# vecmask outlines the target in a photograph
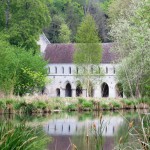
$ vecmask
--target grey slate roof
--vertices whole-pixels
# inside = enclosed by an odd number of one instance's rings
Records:
[[[45,51],[45,60],[46,60],[50,63],[54,63],[58,64],[63,63],[73,63],[73,54],[75,50],[75,44],[71,43],[69,44],[48,44]],[[102,57],[102,62],[100,63],[110,63],[114,61],[115,61],[116,57],[114,53],[110,50],[112,46],[113,43],[103,43],[102,46],[103,50]]]

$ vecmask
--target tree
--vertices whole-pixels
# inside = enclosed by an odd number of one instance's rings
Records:
[[[46,34],[51,43],[59,43],[59,37],[61,26],[63,23],[64,25],[64,20],[61,16],[57,15],[54,15],[52,19],[51,23],[49,27],[44,29],[44,31]]]
[[[99,44],[99,39],[97,33],[96,26],[94,20],[91,15],[88,14],[84,19],[80,26],[79,26],[76,37],[76,42],[77,42],[76,46],[76,50],[74,56],[74,63],[77,65],[78,71],[77,77],[81,79],[82,81],[82,82],[87,89],[87,96],[92,96],[92,86],[96,80],[97,79],[99,79],[99,75],[101,74],[101,70],[99,67],[100,62],[101,60],[101,56],[102,48],[100,42]]]
[[[32,52],[28,52],[21,48],[16,47],[11,45],[7,42],[3,40],[0,40],[0,91],[2,91],[6,94],[10,94],[23,95],[26,93],[32,93],[36,91],[40,91],[43,87],[45,85],[46,81],[47,72],[45,67],[46,63],[40,55],[41,54],[37,54],[33,55]]]
[[[111,31],[110,33],[113,38],[114,42],[116,43],[114,49],[113,47],[114,52],[116,52],[120,59],[117,61],[121,63],[120,64],[120,65],[118,73],[118,78],[123,85],[125,90],[125,92],[129,93],[130,96],[134,97],[141,97],[146,96],[147,91],[149,90],[150,80],[149,74],[150,74],[149,66],[150,64],[150,58],[149,60],[150,52],[149,48],[150,46],[150,29],[149,31],[150,23],[150,16],[148,12],[149,7],[149,2],[146,0],[132,0],[129,8],[126,8],[125,16],[121,16],[115,20],[111,26]]]
[[[66,24],[62,24],[60,27],[59,41],[61,43],[70,43],[70,40],[71,32],[67,25]]]
[[[123,1],[119,0],[110,0],[108,7],[108,13],[107,11],[109,18],[109,23],[112,24],[114,20],[116,20],[122,17],[127,17],[129,13],[130,12],[125,11],[130,7],[130,5],[132,2],[132,0],[127,0]]]
[[[49,26],[44,31],[48,38],[52,43],[59,43],[59,39],[58,36],[60,32],[60,27],[62,23],[66,23],[71,31],[71,41],[73,41],[76,39],[74,38],[77,30],[77,28],[81,21],[83,16],[83,11],[81,5],[73,0],[55,0],[50,6],[49,8],[52,19],[52,21]]]
[[[42,29],[49,24],[50,18],[49,12],[47,7],[44,1],[43,2],[40,0],[32,1],[34,0],[18,0],[14,1],[8,0],[3,0],[5,1],[0,1],[0,8],[2,8],[0,11],[0,16],[2,16],[2,18],[0,21],[2,21],[2,26],[1,30],[5,30],[5,33],[9,35],[8,39],[10,43],[10,44],[23,47],[29,50],[30,48],[34,49],[34,51],[38,48],[36,42],[38,40],[39,36],[42,32]]]

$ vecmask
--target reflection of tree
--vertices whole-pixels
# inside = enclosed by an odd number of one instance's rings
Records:
[[[78,121],[85,121],[87,119],[93,119],[93,115],[91,115],[91,112],[88,112],[80,114],[78,116]]]

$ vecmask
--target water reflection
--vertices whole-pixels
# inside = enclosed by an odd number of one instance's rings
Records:
[[[103,116],[101,121],[104,123],[100,124],[100,113],[98,112],[90,112],[82,113],[72,112],[70,113],[62,112],[50,114],[41,114],[33,116],[7,115],[0,115],[0,122],[12,122],[13,124],[17,124],[21,122],[23,122],[31,126],[42,125],[45,132],[49,135],[53,137],[53,139],[51,143],[49,143],[48,148],[50,150],[71,150],[71,145],[72,143],[76,145],[78,149],[79,150],[95,150],[95,144],[94,139],[95,135],[93,132],[93,124],[95,124],[96,130],[98,134],[102,129],[102,141],[101,149],[108,150],[112,150],[115,144],[115,139],[118,135],[118,138],[127,131],[126,120],[134,120],[138,125],[138,118],[137,120],[138,115],[136,112],[132,111],[126,112],[123,111],[119,112],[103,112]],[[87,139],[88,136],[88,141]]]
[[[91,119],[87,118],[83,121],[80,121],[78,117],[76,116],[72,116],[66,115],[65,118],[62,119],[60,118],[50,120],[44,127],[44,130],[50,135],[63,135],[67,136],[74,135],[80,135],[84,132],[91,129],[92,125],[95,124],[97,132],[100,126],[100,121],[98,117],[96,118]],[[117,129],[122,125],[124,121],[122,117],[118,116],[103,116],[102,120],[103,124],[102,128],[106,128],[105,129],[102,134],[104,136],[113,136],[117,133]],[[89,135],[93,133],[89,131],[88,133]]]

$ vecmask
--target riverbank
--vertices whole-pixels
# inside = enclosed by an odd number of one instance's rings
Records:
[[[149,98],[135,99],[120,99],[100,98],[102,99],[94,98],[85,98],[81,97],[73,98],[50,98],[46,96],[28,96],[24,97],[10,97],[0,98],[0,114],[5,114],[5,113],[9,114],[16,113],[22,114],[21,113],[31,114],[38,113],[50,113],[53,111],[95,111],[110,110],[129,109],[149,109],[150,103]]]

